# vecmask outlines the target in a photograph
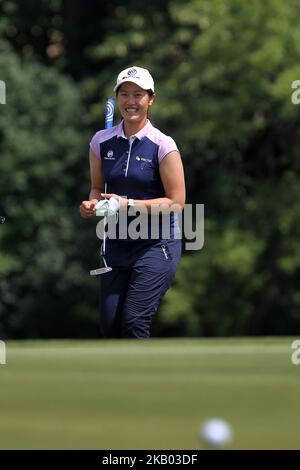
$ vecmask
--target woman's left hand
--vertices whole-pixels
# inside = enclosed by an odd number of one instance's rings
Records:
[[[119,205],[120,209],[124,209],[127,208],[128,203],[128,199],[120,196],[116,194],[112,193],[101,193],[101,196],[107,199],[109,199],[113,197],[118,199],[119,201]]]

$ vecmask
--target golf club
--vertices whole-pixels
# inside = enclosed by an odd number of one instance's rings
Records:
[[[108,266],[105,259],[106,243],[106,233],[105,229],[107,222],[107,217],[105,214],[104,219],[104,226],[103,241],[100,252],[101,256],[104,266],[100,268],[93,270],[90,271],[90,275],[93,276],[100,275],[111,271],[113,269],[112,268]],[[106,129],[111,128],[113,124],[114,104],[114,100],[109,98],[106,100],[105,117],[105,127]],[[107,185],[105,182],[105,193],[107,193]]]

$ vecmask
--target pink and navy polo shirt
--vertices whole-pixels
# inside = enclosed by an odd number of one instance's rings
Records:
[[[172,151],[178,151],[177,145],[171,137],[164,134],[153,126],[148,119],[146,126],[128,140],[124,134],[122,121],[117,125],[111,128],[98,131],[93,137],[90,143],[90,147],[96,156],[102,160],[102,165],[105,183],[107,184],[107,192],[116,194],[130,198],[143,200],[164,197],[165,193],[159,172],[159,165],[165,156]],[[176,214],[172,214],[171,221],[171,234],[179,233],[178,221]]]

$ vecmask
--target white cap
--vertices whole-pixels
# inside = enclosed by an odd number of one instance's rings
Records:
[[[148,70],[137,66],[133,66],[126,69],[119,73],[116,84],[113,91],[116,91],[119,87],[119,86],[126,82],[131,82],[136,84],[145,90],[152,90],[154,93],[154,82],[152,77]]]

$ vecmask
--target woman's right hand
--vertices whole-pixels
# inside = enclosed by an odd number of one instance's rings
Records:
[[[93,200],[83,201],[82,202],[80,206],[80,213],[81,217],[86,218],[90,217],[95,216],[95,207],[98,202],[98,199],[91,199]]]

